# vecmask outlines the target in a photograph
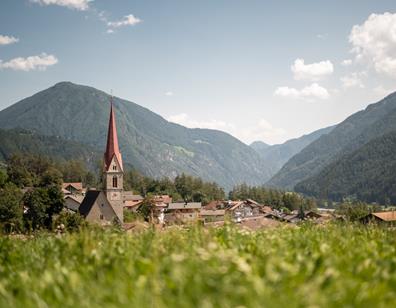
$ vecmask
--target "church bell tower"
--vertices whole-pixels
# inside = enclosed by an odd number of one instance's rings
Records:
[[[106,151],[104,155],[103,170],[103,189],[107,198],[121,223],[123,222],[123,170],[122,157],[119,149],[117,132],[115,114],[113,104],[113,100],[111,99],[110,117],[109,122],[107,140]]]

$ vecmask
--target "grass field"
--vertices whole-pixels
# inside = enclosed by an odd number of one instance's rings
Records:
[[[88,230],[78,233],[59,236],[42,234],[30,239],[0,237],[0,306],[7,307],[242,307],[396,307],[396,232],[373,227],[341,226],[331,225],[324,227],[305,226],[297,228],[286,227],[250,232],[230,226],[211,230],[199,228],[183,229],[169,229],[161,232],[149,230],[134,234],[127,234],[111,230]]]

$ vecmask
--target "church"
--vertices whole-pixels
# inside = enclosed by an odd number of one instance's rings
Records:
[[[123,166],[121,153],[119,149],[115,113],[112,100],[111,103],[106,147],[103,162],[102,190],[91,190],[87,192],[79,208],[79,213],[89,222],[94,222],[103,225],[114,223],[123,224]]]

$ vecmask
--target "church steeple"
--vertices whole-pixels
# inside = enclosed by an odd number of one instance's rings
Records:
[[[122,157],[119,148],[114,107],[112,97],[111,100],[111,104],[106,149],[104,154],[103,171],[103,188],[107,198],[118,218],[120,222],[123,222],[123,170]]]
[[[115,115],[112,98],[111,97],[111,102],[110,115],[108,129],[107,141],[106,150],[104,157],[104,167],[106,171],[108,171],[114,156],[116,157],[120,166],[121,170],[123,170],[122,157],[119,149],[117,132]]]

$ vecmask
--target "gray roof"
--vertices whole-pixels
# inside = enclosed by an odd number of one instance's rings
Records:
[[[102,191],[97,191],[91,190],[87,192],[86,195],[79,208],[79,213],[83,216],[87,216],[95,202],[101,192]]]
[[[123,194],[123,199],[124,201],[128,200],[132,200],[136,201],[135,200],[139,201],[145,199],[140,195],[134,195],[132,191],[124,191]]]
[[[180,202],[182,203],[170,203],[167,209],[201,209],[202,205],[201,203],[197,202],[186,203]]]

